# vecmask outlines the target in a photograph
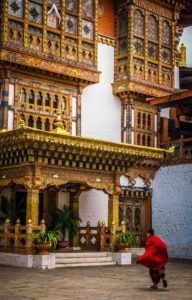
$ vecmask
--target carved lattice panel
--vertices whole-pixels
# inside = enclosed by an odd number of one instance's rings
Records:
[[[31,49],[38,50],[38,51],[42,50],[42,30],[36,27],[30,26],[28,28],[28,36],[29,48]]]
[[[134,77],[140,79],[144,79],[144,61],[140,59],[134,58],[133,61],[133,66],[134,74],[133,72]]]
[[[158,65],[154,64],[149,62],[148,65],[148,80],[152,82],[157,83],[158,81]]]
[[[28,9],[29,17],[28,16],[29,21],[30,21],[41,24],[42,22],[42,5],[32,2],[29,1],[29,7]]]
[[[9,24],[9,37],[10,45],[13,46],[23,46],[23,34],[24,36],[23,31],[24,31],[23,24],[15,21],[11,21],[10,19]]]
[[[127,13],[123,13],[123,14],[119,16],[119,36],[126,35],[128,31],[128,17]]]
[[[8,11],[9,15],[11,15],[15,16],[19,18],[23,18],[23,9],[24,7],[23,0],[9,0],[8,3]]]
[[[88,39],[93,39],[93,23],[89,21],[85,20],[82,20],[82,36]]]
[[[171,30],[170,26],[168,22],[164,20],[162,26],[162,40],[163,44],[168,45],[170,45],[171,41]]]
[[[76,39],[72,39],[67,37],[65,39],[65,57],[68,59],[73,60],[77,60],[77,41]]]
[[[148,57],[152,59],[157,60],[158,56],[158,46],[154,43],[149,42],[148,45]]]
[[[165,63],[170,64],[171,60],[171,53],[170,49],[168,49],[164,47],[162,47],[162,61]]]
[[[134,33],[143,37],[144,33],[144,16],[143,16],[141,11],[139,10],[135,10],[134,17]]]
[[[123,38],[119,39],[119,55],[122,55],[127,53],[128,46],[127,42],[127,38]]]
[[[65,20],[65,32],[75,35],[77,35],[77,18],[75,16],[67,15],[66,13]]]
[[[153,41],[157,41],[158,39],[158,23],[155,18],[155,17],[151,15],[149,16],[148,25],[148,39]]]
[[[67,10],[72,12],[75,13],[77,12],[77,0],[66,0],[65,3],[66,1],[65,5]]]
[[[142,39],[135,37],[134,36],[133,43],[133,53],[140,55],[142,55],[143,57],[144,51],[144,43]]]
[[[91,17],[91,19],[94,15],[94,5],[93,0],[83,0],[82,3],[82,11],[83,17]]]

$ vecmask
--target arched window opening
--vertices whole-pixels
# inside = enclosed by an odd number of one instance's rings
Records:
[[[36,128],[40,130],[41,130],[42,122],[40,117],[39,116],[36,122]]]
[[[34,125],[34,122],[33,117],[34,116],[30,115],[28,121],[28,127],[32,127],[33,129]]]
[[[66,98],[64,97],[62,97],[61,102],[61,109],[62,111],[66,109]]]
[[[146,125],[146,115],[147,114],[143,113],[143,129],[145,129]]]
[[[42,104],[42,95],[40,91],[37,95],[37,105],[41,106]]]
[[[57,109],[58,107],[58,99],[57,95],[54,95],[53,100],[53,108]]]
[[[147,138],[147,146],[149,146],[150,148],[151,144],[151,139],[149,135]]]
[[[45,101],[45,106],[48,106],[49,108],[50,104],[50,95],[48,94],[46,94]]]
[[[148,25],[148,36],[149,40],[157,41],[158,39],[158,22],[157,22],[155,17],[152,15],[149,16]]]
[[[141,143],[141,137],[139,133],[137,136],[137,145],[140,145]]]
[[[162,40],[163,44],[166,44],[164,45],[170,46],[171,40],[171,28],[169,24],[166,20],[164,20],[162,26]]]
[[[141,114],[142,113],[138,112],[137,117],[137,125],[139,129],[141,125]]]
[[[134,32],[139,35],[143,37],[144,33],[144,16],[143,16],[141,11],[137,9],[136,8],[134,15]]]
[[[50,129],[50,123],[48,118],[47,118],[44,125],[44,129],[45,131],[49,131]]]
[[[135,208],[134,220],[135,226],[139,226],[141,221],[141,212],[139,208],[137,208],[139,207]]]
[[[30,90],[29,95],[29,104],[34,104],[34,94],[33,90]]]
[[[144,134],[142,137],[142,145],[145,146],[146,142],[146,138]]]
[[[21,103],[25,103],[26,101],[26,92],[24,88],[22,88],[20,94],[20,101]]]
[[[149,113],[147,119],[147,125],[149,131],[151,127],[151,117]]]

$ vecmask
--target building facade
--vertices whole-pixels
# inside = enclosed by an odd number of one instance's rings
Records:
[[[150,104],[150,99],[165,96],[175,91],[176,67],[179,63],[178,40],[178,26],[180,13],[190,5],[190,1],[158,1],[146,1],[70,0],[3,0],[1,4],[1,44],[0,48],[1,62],[0,68],[1,76],[1,85],[0,128],[4,130],[15,130],[23,124],[30,128],[49,132],[55,129],[57,117],[61,116],[62,128],[71,135],[87,137],[134,145],[150,149],[160,147],[160,109]],[[144,233],[147,227],[151,225],[151,184],[155,171],[159,166],[159,162],[136,162],[128,168],[117,168],[120,162],[113,159],[108,164],[118,164],[112,171],[116,171],[120,190],[116,204],[118,208],[118,219],[125,222],[128,227],[135,231]],[[109,202],[108,197],[100,188],[96,189],[87,189],[83,183],[79,197],[78,208],[84,224],[89,220],[94,226],[99,220],[108,223]],[[44,213],[49,202],[49,213],[56,206],[70,203],[70,194],[74,187],[70,185],[62,190],[49,189],[47,197],[43,192],[38,207]],[[84,152],[84,156],[79,157],[73,165],[74,155],[67,154],[67,162],[65,167],[74,167],[77,173],[81,163],[83,169],[88,168],[85,164],[87,158]],[[105,156],[87,162],[94,170],[107,173]],[[5,185],[1,195],[8,195],[14,188]],[[14,193],[21,196],[24,191],[20,186]],[[69,180],[79,183],[75,175]],[[47,212],[46,218],[51,219]]]

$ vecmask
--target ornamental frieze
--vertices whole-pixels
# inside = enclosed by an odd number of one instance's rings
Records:
[[[28,66],[31,67],[35,67],[42,70],[46,70],[52,72],[53,72],[71,77],[77,78],[81,80],[87,80],[91,82],[99,82],[99,73],[95,71],[96,72],[81,69],[76,67],[71,67],[71,66],[49,61],[50,60],[44,60],[40,59],[37,57],[33,57],[28,55],[7,51],[1,51],[1,55],[0,56],[1,60],[4,60],[10,62]]]

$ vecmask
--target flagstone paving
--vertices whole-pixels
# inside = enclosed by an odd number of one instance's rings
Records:
[[[28,269],[4,266],[0,266],[0,300],[77,300],[81,299],[88,300],[139,300],[192,300],[192,260],[186,261],[175,260],[170,262],[167,268],[167,277],[169,285],[165,290],[161,285],[158,290],[154,290],[150,289],[151,282],[148,275],[148,270],[140,265],[122,266],[94,267],[68,268],[64,269],[60,268],[52,270],[46,270]]]

